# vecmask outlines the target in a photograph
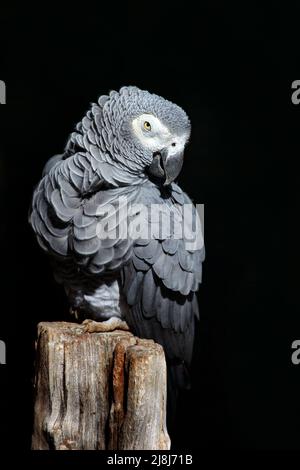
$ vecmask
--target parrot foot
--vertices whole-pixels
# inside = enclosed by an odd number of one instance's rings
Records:
[[[93,320],[88,319],[84,320],[82,324],[85,333],[86,332],[92,333],[97,332],[109,332],[113,331],[117,329],[128,331],[129,331],[129,328],[126,322],[117,317],[112,317],[107,320],[101,322],[97,322]]]

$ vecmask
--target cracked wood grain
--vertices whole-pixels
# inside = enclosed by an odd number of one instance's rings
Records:
[[[170,441],[166,427],[166,367],[164,353],[162,347],[151,340],[142,340],[133,336],[130,332],[118,330],[102,333],[86,333],[79,324],[64,322],[42,323],[38,324],[38,336],[36,356],[34,424],[32,442],[32,449],[39,450],[53,449],[58,450],[101,450],[108,449],[157,450],[170,449]]]

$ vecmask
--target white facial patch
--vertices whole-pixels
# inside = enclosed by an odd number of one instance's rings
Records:
[[[163,148],[170,147],[169,156],[182,150],[186,142],[187,138],[186,136],[174,136],[169,130],[158,118],[151,114],[146,114],[146,113],[139,116],[132,121],[133,131],[144,147],[154,152],[156,152]]]

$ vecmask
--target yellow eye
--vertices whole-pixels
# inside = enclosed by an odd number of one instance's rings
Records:
[[[151,131],[151,126],[149,122],[147,121],[145,121],[144,124],[144,129],[148,131]]]

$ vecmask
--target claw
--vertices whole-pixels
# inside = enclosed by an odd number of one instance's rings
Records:
[[[72,316],[73,314],[75,318],[77,321],[79,317],[77,309],[73,308],[75,307],[70,307],[69,312]]]

